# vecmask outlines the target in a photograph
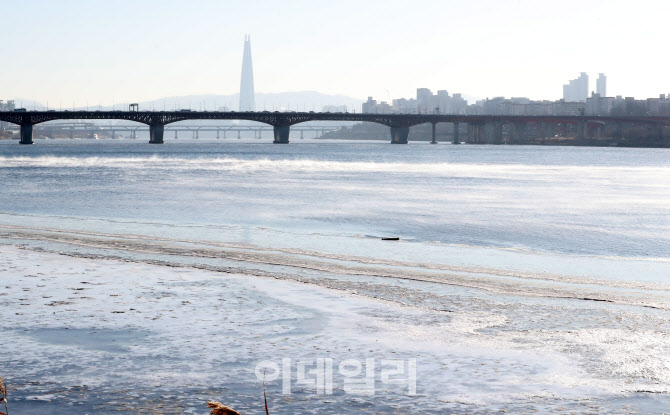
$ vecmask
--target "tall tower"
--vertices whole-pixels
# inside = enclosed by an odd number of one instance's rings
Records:
[[[250,35],[245,35],[243,58],[240,91],[239,111],[255,111],[255,96],[253,74],[252,60],[250,40]]]
[[[597,78],[596,91],[596,93],[600,95],[601,97],[605,97],[607,96],[606,91],[606,82],[607,78],[605,74],[600,72],[598,80]]]

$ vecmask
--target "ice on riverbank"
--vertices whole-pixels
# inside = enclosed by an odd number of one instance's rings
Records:
[[[138,412],[159,406],[164,413],[202,413],[205,400],[217,399],[244,413],[261,413],[262,393],[254,370],[260,361],[273,361],[281,367],[284,359],[291,359],[291,394],[282,394],[282,376],[268,383],[269,400],[278,413],[350,413],[369,411],[378,413],[485,412],[501,409],[514,412],[529,410],[560,412],[595,410],[621,412],[626,404],[659,408],[657,400],[634,391],[643,388],[666,393],[670,384],[667,374],[669,344],[667,322],[657,316],[645,316],[630,308],[596,304],[583,307],[551,301],[525,299],[510,305],[504,297],[487,299],[421,282],[397,283],[378,278],[327,285],[315,279],[308,284],[280,279],[98,259],[84,259],[0,245],[0,319],[0,347],[9,352],[1,370],[12,387],[13,407],[20,413],[37,413],[47,407],[49,413],[99,413]],[[349,359],[377,362],[373,395],[348,394],[338,364]],[[382,383],[380,370],[383,359],[404,362],[416,359],[417,392],[414,396],[406,384]],[[333,359],[332,394],[318,394],[318,379],[313,375],[319,359]],[[444,312],[421,304],[449,303]],[[307,378],[298,379],[301,361]]]

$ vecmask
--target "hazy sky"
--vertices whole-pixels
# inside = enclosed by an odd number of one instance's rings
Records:
[[[231,94],[239,90],[244,33],[251,33],[256,91],[267,92],[310,90],[363,98],[372,95],[379,99],[414,96],[417,87],[448,90],[478,97],[525,96],[536,99],[560,99],[563,83],[584,71],[591,75],[591,89],[595,89],[595,77],[599,71],[608,74],[608,95],[647,97],[670,92],[670,58],[667,33],[670,22],[670,0],[467,0],[330,0],[235,1],[219,0],[79,0],[0,0],[2,19],[0,41],[0,99],[21,98],[66,105],[140,101],[187,94]]]

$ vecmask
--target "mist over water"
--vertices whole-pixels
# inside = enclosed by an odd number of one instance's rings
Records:
[[[515,248],[551,253],[648,258],[670,258],[670,169],[666,150],[426,145],[392,146],[382,143],[333,143],[297,144],[286,147],[255,144],[186,142],[172,143],[159,148],[141,143],[63,143],[39,143],[28,150],[5,142],[0,148],[0,168],[4,196],[0,201],[0,211],[5,213],[66,216],[172,224],[177,227],[170,232],[189,232],[178,228],[180,224],[222,225],[270,229],[283,232],[318,233],[337,236],[394,235],[421,243],[434,242],[482,247]]]

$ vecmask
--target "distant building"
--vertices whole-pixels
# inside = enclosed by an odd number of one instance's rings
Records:
[[[605,116],[610,114],[614,106],[615,102],[615,98],[602,96],[598,93],[594,93],[591,97],[586,100],[585,115]]]
[[[522,116],[541,116],[564,115],[584,115],[586,103],[579,102],[551,101],[533,101],[524,97],[519,97],[507,99],[503,97],[496,97],[496,98],[477,101],[475,105],[467,106],[466,114],[471,115],[499,115]]]
[[[364,103],[362,105],[362,113],[375,113],[376,109],[377,101],[372,98],[373,97],[368,97],[368,100]]]
[[[565,100],[561,100],[553,103],[552,108],[552,115],[559,116],[579,116],[585,114],[585,102],[566,102]]]
[[[465,114],[468,102],[463,99],[461,94],[454,94],[454,96],[450,96],[447,90],[438,90],[437,94],[433,94],[429,88],[418,88],[415,102],[411,100],[394,100],[394,109],[401,107],[409,109],[411,111],[401,111],[404,112],[429,113],[450,114]]]
[[[13,111],[15,108],[15,101],[13,100],[8,100],[5,104],[4,100],[0,100],[0,111]],[[3,130],[9,127],[9,123],[4,122],[0,120],[0,130]]]
[[[455,93],[451,99],[451,110],[447,113],[456,114],[465,114],[467,107],[467,102],[460,93]]]
[[[255,95],[253,73],[252,59],[250,41],[250,36],[245,36],[242,70],[240,92],[239,111],[255,111]]]
[[[588,97],[589,91],[589,78],[587,74],[582,72],[578,78],[573,80],[570,80],[569,83],[563,86],[563,100],[566,102],[585,102]]]
[[[0,111],[13,111],[15,108],[15,101],[13,100],[8,100],[5,104],[3,100],[0,100]]]
[[[432,101],[433,95],[430,89],[424,88],[417,88],[416,98],[418,105],[418,111],[422,113],[429,113],[433,112],[433,105]]]
[[[604,73],[600,73],[598,78],[596,82],[596,93],[601,97],[607,97],[606,89],[607,78],[605,74]]]
[[[371,97],[368,97],[368,101],[362,104],[362,113],[371,113],[384,114],[393,113],[393,107],[387,103],[388,102],[383,101],[379,103]]]
[[[418,111],[418,104],[416,99],[411,98],[409,99],[401,98],[399,99],[394,99],[392,102],[392,106],[393,112],[397,113],[408,114],[416,114]]]

